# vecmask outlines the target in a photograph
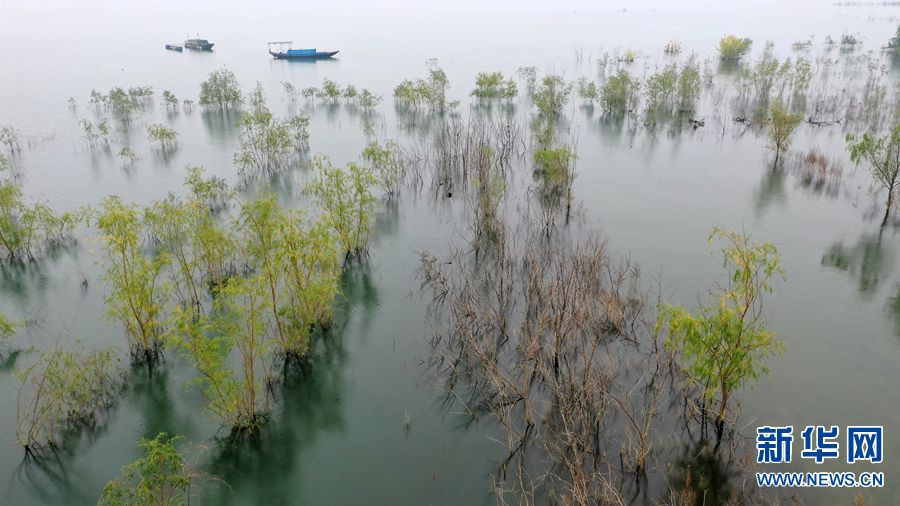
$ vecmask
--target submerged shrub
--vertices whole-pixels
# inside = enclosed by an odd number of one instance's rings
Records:
[[[511,99],[516,97],[518,93],[517,87],[514,81],[510,78],[505,80],[501,72],[479,72],[476,77],[476,88],[471,92],[471,96],[481,99],[492,99],[496,98]]]
[[[394,141],[387,141],[383,145],[376,141],[371,141],[362,152],[362,159],[367,162],[377,177],[382,189],[389,198],[397,194],[405,173],[405,168],[402,161],[402,154],[399,145]]]
[[[336,232],[344,254],[348,256],[360,257],[367,254],[370,231],[374,218],[374,210],[375,200],[371,190],[376,182],[375,177],[370,169],[351,162],[346,171],[333,165],[329,159],[318,155],[313,162],[317,175],[307,186],[306,190],[324,211],[329,222]]]
[[[885,49],[893,50],[900,49],[900,25],[898,25],[897,29],[894,36],[889,40],[885,47]]]
[[[163,350],[164,321],[163,309],[168,299],[168,288],[162,278],[162,273],[171,260],[167,254],[161,253],[149,260],[141,251],[139,240],[143,230],[139,209],[122,202],[118,197],[110,196],[102,202],[95,224],[103,235],[103,247],[106,254],[106,272],[104,278],[112,290],[105,296],[109,318],[123,323],[134,363],[146,363],[149,369],[160,360]]]
[[[631,77],[626,70],[620,69],[618,73],[614,76],[610,76],[604,84],[601,93],[601,101],[604,111],[611,114],[623,114],[628,111],[633,107],[636,94],[639,88],[639,83]]]
[[[561,76],[555,75],[549,75],[542,78],[539,86],[537,86],[532,94],[532,101],[542,114],[550,116],[559,114],[568,101],[572,90],[572,84],[565,82]]]
[[[752,43],[752,40],[748,38],[743,38],[743,39],[733,35],[725,35],[720,39],[718,48],[721,60],[735,60],[740,58],[748,52]]]
[[[21,150],[20,135],[18,130],[14,127],[10,125],[2,125],[0,128],[0,143],[5,149],[7,153],[15,153]]]
[[[58,215],[45,205],[40,204],[26,205],[20,185],[9,181],[0,181],[0,252],[6,260],[33,259],[46,248],[70,240],[76,226],[82,219],[81,211],[69,212]]]
[[[671,40],[667,42],[664,48],[664,53],[668,55],[674,55],[680,53],[681,49],[681,43],[676,40]]]
[[[185,505],[190,503],[190,485],[194,478],[193,474],[187,467],[182,456],[174,446],[180,437],[160,433],[151,440],[141,439],[138,444],[144,455],[133,462],[123,467],[121,471],[121,476],[107,483],[102,492],[98,505],[105,506],[166,506]]]
[[[538,70],[535,66],[529,66],[527,67],[520,67],[516,72],[520,79],[525,82],[527,94],[530,96],[536,91]]]
[[[271,175],[287,168],[294,154],[306,148],[308,137],[308,118],[304,116],[295,116],[287,120],[280,120],[264,107],[260,110],[250,113],[243,113],[238,124],[241,128],[241,142],[239,150],[233,157],[243,176],[253,176],[261,174]]]
[[[109,125],[106,119],[95,124],[88,120],[83,119],[79,121],[83,131],[83,137],[92,148],[98,142],[108,143],[110,131]]]
[[[116,356],[112,350],[88,352],[81,350],[67,350],[57,344],[54,348],[41,354],[37,363],[19,372],[22,384],[17,401],[17,420],[16,433],[17,441],[29,455],[39,454],[43,450],[56,446],[67,432],[95,425],[98,418],[111,404],[115,395],[122,383],[122,375],[118,367]]]
[[[179,99],[169,90],[164,90],[161,96],[167,109],[172,110],[177,110],[180,103]]]
[[[697,99],[699,98],[701,81],[699,67],[693,62],[688,62],[682,69],[679,75],[676,92],[678,110],[684,112],[693,110]]]
[[[176,144],[177,132],[170,128],[160,124],[148,125],[147,132],[148,130],[148,137],[151,142],[158,142],[161,148],[164,150],[168,149]]]
[[[671,102],[675,94],[679,75],[674,65],[667,65],[663,71],[652,75],[647,78],[645,87],[647,98],[649,108],[669,109],[671,106]]]
[[[207,109],[226,110],[233,110],[238,108],[243,104],[243,99],[240,87],[233,72],[227,69],[220,69],[211,72],[206,80],[201,83],[201,89],[199,99],[199,104]]]
[[[394,90],[393,94],[398,104],[415,108],[427,106],[436,111],[444,112],[453,104],[446,101],[446,91],[449,85],[449,81],[444,71],[439,68],[429,70],[428,79],[418,79],[414,80],[404,79]]]
[[[208,402],[207,406],[231,431],[232,437],[257,433],[267,420],[268,408],[265,386],[269,379],[266,334],[264,282],[256,278],[246,279],[235,277],[229,279],[219,290],[214,301],[214,310],[208,315],[199,315],[177,308],[175,319],[177,332],[171,334],[171,342],[189,357],[200,375],[192,381],[199,384]],[[231,369],[228,358],[233,350],[237,356],[237,372]]]
[[[592,104],[595,102],[600,100],[600,89],[595,82],[585,77],[580,77],[577,83],[577,89],[579,97]]]

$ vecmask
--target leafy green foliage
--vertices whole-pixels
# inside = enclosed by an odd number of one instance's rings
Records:
[[[170,128],[160,124],[153,124],[148,126],[148,137],[151,142],[158,142],[163,150],[168,149],[175,145],[177,137],[177,132]]]
[[[645,87],[648,103],[648,107],[652,109],[670,109],[676,90],[679,75],[674,65],[667,65],[662,72],[654,74],[647,78]]]
[[[100,414],[110,406],[115,395],[122,383],[122,375],[119,369],[115,353],[111,350],[101,350],[88,353],[82,350],[70,351],[57,345],[49,351],[42,353],[37,363],[19,372],[22,383],[17,400],[17,422],[16,433],[17,441],[30,454],[56,445],[67,432],[95,425]]]
[[[894,205],[895,194],[900,188],[900,125],[894,127],[889,134],[878,137],[867,132],[861,136],[856,134],[848,134],[846,138],[851,160],[855,163],[866,162],[870,167],[872,176],[876,183],[887,192],[887,199],[886,210],[882,226],[886,225],[891,209]]]
[[[549,116],[553,116],[561,113],[563,108],[568,102],[572,89],[572,84],[565,82],[561,76],[555,75],[549,75],[542,78],[539,85],[535,89],[531,96],[533,102],[542,114]]]
[[[214,301],[214,309],[210,315],[196,315],[192,311],[176,308],[175,319],[177,332],[170,334],[170,341],[192,359],[195,369],[201,374],[192,381],[201,386],[208,403],[207,407],[229,427],[233,436],[256,433],[266,422],[268,410],[264,384],[269,381],[268,352],[266,345],[266,307],[264,289],[265,284],[260,279],[232,277],[220,288]],[[231,371],[228,358],[232,351],[238,356],[238,372]]]
[[[138,444],[145,455],[122,468],[120,477],[111,481],[106,485],[98,502],[101,506],[181,506],[189,504],[191,483],[194,477],[185,464],[182,456],[176,448],[176,442],[181,438],[161,433],[151,440],[141,439]]]
[[[404,80],[394,89],[393,95],[398,104],[415,108],[427,106],[436,111],[445,112],[451,104],[446,101],[446,91],[449,85],[449,81],[444,71],[439,68],[429,70],[428,79]]]
[[[255,112],[242,113],[239,123],[241,130],[241,144],[239,150],[233,157],[243,176],[253,176],[261,174],[271,175],[288,167],[294,154],[306,148],[308,139],[308,117],[298,115],[285,120],[275,117],[265,106],[264,102],[255,106]]]
[[[704,398],[711,400],[718,397],[719,405],[715,419],[720,428],[727,414],[728,404],[733,392],[748,380],[756,379],[767,371],[763,361],[767,357],[781,350],[783,346],[766,327],[762,314],[762,296],[772,291],[772,280],[783,275],[777,249],[771,243],[758,243],[748,235],[714,228],[708,240],[724,240],[728,244],[723,250],[723,263],[728,283],[718,290],[716,303],[702,307],[694,315],[682,307],[662,304],[656,329],[665,328],[668,332],[666,347],[680,354],[690,378],[703,389]]]
[[[362,152],[362,158],[372,169],[376,175],[379,183],[386,195],[390,198],[398,193],[405,174],[405,168],[402,162],[402,154],[399,145],[394,141],[388,141],[383,145],[376,141],[371,141]]]
[[[233,72],[227,69],[219,69],[210,73],[208,77],[201,85],[199,104],[207,109],[228,110],[233,110],[239,108],[243,102],[243,97],[239,85]]]
[[[103,245],[106,256],[106,271],[104,278],[112,289],[106,296],[108,316],[121,322],[125,328],[133,360],[137,363],[144,363],[151,367],[158,361],[163,350],[164,323],[163,310],[169,294],[168,286],[163,282],[162,275],[171,258],[163,252],[151,259],[146,258],[141,251],[139,241],[143,229],[140,212],[134,206],[126,205],[118,197],[112,196],[102,201],[99,214],[96,218],[96,225],[103,235]]]
[[[590,80],[585,77],[580,77],[577,83],[577,91],[580,98],[592,104],[600,100],[600,89],[595,81]]]
[[[516,83],[511,79],[504,79],[502,72],[479,72],[476,77],[476,88],[471,92],[471,96],[481,99],[493,99],[500,98],[509,100],[516,97],[518,93]]]
[[[31,205],[25,203],[20,186],[13,182],[0,181],[0,250],[5,258],[10,260],[33,259],[45,248],[71,239],[75,227],[82,219],[81,211],[69,212],[58,215],[45,205],[38,203]]]
[[[633,107],[639,87],[639,82],[632,78],[626,70],[620,69],[618,73],[614,76],[610,76],[603,85],[601,95],[601,101],[604,111],[610,114],[619,115],[629,111]]]
[[[720,39],[718,48],[721,60],[737,60],[746,54],[749,50],[752,44],[752,40],[748,38],[743,38],[743,39],[733,35],[725,35]]]
[[[179,99],[169,90],[164,90],[161,96],[165,105],[168,110],[177,110],[180,103]]]
[[[89,146],[94,147],[99,142],[108,143],[110,132],[109,123],[105,120],[101,121],[95,124],[88,120],[82,119],[80,122],[83,132],[83,138],[88,142]]]
[[[777,162],[781,153],[787,150],[790,146],[792,135],[796,128],[802,120],[802,116],[784,109],[779,103],[774,103],[770,109],[770,119],[768,127],[768,138],[770,148],[774,150],[776,154],[775,162]]]
[[[700,85],[701,81],[699,67],[693,62],[689,62],[683,66],[678,78],[678,82],[676,88],[676,97],[678,110],[684,112],[693,110],[696,102],[700,94]]]
[[[300,94],[309,100],[316,99],[324,101],[334,105],[342,102],[353,107],[358,107],[364,110],[369,110],[377,106],[382,101],[381,96],[373,93],[367,89],[360,90],[353,85],[349,84],[342,88],[339,84],[325,77],[321,88],[309,87],[301,90]]]
[[[324,211],[329,222],[336,232],[339,241],[345,254],[359,257],[367,253],[369,237],[374,217],[374,207],[375,201],[371,189],[377,181],[372,170],[351,162],[346,171],[333,165],[329,159],[318,155],[313,161],[317,173],[315,178],[306,186],[306,192],[313,196],[317,203]]]

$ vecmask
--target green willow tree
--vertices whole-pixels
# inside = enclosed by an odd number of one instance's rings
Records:
[[[269,334],[273,340],[278,354],[290,363],[298,363],[308,355],[310,331],[316,326],[327,327],[331,323],[333,301],[338,292],[339,262],[339,250],[329,223],[322,219],[308,226],[299,212],[286,212],[278,204],[273,194],[244,204],[238,224],[243,234],[243,241],[246,245],[245,252],[251,268],[262,285],[266,295],[266,305],[271,327]]]
[[[348,171],[335,167],[327,158],[319,156],[313,162],[317,172],[316,177],[307,185],[306,190],[324,211],[335,232],[346,256],[361,257],[367,254],[369,238],[375,214],[375,199],[371,190],[377,180],[370,169],[353,163],[348,164]]]
[[[865,162],[870,165],[871,173],[877,184],[887,192],[886,210],[881,224],[882,228],[887,224],[891,210],[894,205],[895,194],[900,188],[900,124],[886,135],[879,138],[867,132],[861,136],[854,134],[848,134],[846,138],[851,160],[855,163]]]
[[[362,158],[372,169],[377,176],[378,182],[389,200],[398,194],[404,177],[405,169],[402,160],[402,154],[399,145],[394,141],[387,141],[383,145],[376,141],[372,141],[363,149]]]
[[[99,506],[170,506],[187,505],[190,501],[190,487],[195,475],[185,465],[183,456],[177,451],[176,442],[181,438],[161,433],[152,439],[141,439],[138,444],[144,455],[122,468],[120,477],[111,481],[106,485],[98,502]]]
[[[724,240],[728,244],[722,249],[724,269],[729,282],[718,291],[716,303],[701,307],[697,313],[692,313],[681,307],[662,304],[656,329],[664,328],[668,330],[667,347],[680,354],[690,378],[702,388],[705,401],[719,400],[715,413],[717,441],[721,439],[733,392],[748,380],[755,379],[767,371],[763,362],[765,358],[784,349],[781,342],[775,339],[774,333],[766,328],[763,316],[763,296],[772,291],[772,280],[783,275],[777,250],[773,244],[756,242],[748,235],[714,228],[708,240]]]
[[[266,395],[266,386],[271,380],[269,369],[269,348],[266,342],[267,310],[264,280],[257,277],[247,278],[232,277],[218,291],[211,314],[198,316],[180,308],[175,309],[175,331],[170,334],[171,343],[190,357],[199,376],[193,381],[200,385],[208,402],[207,407],[230,429],[232,437],[256,434],[266,422],[269,410]],[[236,357],[237,371],[231,370],[229,358],[233,353]]]
[[[791,143],[793,134],[799,124],[802,120],[802,116],[784,109],[780,103],[773,103],[770,109],[770,120],[768,126],[768,135],[769,147],[775,151],[775,155],[774,166],[777,166],[781,154],[787,150]]]
[[[103,245],[106,255],[106,272],[104,278],[112,289],[106,296],[108,316],[124,324],[133,360],[137,363],[146,364],[150,370],[159,360],[163,352],[164,318],[163,311],[169,296],[168,286],[163,279],[163,273],[171,258],[164,252],[148,259],[140,249],[140,238],[143,231],[141,216],[137,208],[124,204],[118,197],[110,196],[102,202],[96,224],[103,235]]]
[[[199,104],[203,107],[208,109],[225,110],[234,110],[239,108],[243,102],[243,97],[238,83],[235,74],[231,71],[227,69],[219,69],[210,73],[208,77],[201,85],[201,89],[199,99]]]
[[[174,146],[177,140],[177,132],[170,128],[160,124],[155,124],[148,126],[148,137],[151,142],[157,142],[164,151]]]

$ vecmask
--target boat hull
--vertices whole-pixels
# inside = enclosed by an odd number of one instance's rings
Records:
[[[206,51],[210,51],[213,49],[214,43],[201,44],[195,43],[184,43],[184,47],[188,49]]]
[[[184,49],[180,46],[167,44],[166,46],[165,44],[165,49],[173,51],[182,52]]]
[[[327,51],[304,54],[290,54],[286,52],[278,52],[270,51],[270,53],[275,59],[294,60],[305,60],[328,59],[340,52],[338,51]]]

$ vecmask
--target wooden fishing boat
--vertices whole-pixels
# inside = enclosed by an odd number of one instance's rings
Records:
[[[165,44],[165,49],[175,51],[182,52],[184,48],[180,45],[174,44]]]
[[[201,50],[208,51],[212,50],[214,44],[205,39],[194,38],[192,39],[190,38],[184,41],[184,47],[189,49],[196,50]]]
[[[272,42],[268,43],[269,47],[269,52],[275,59],[300,60],[330,59],[340,51],[319,51],[315,48],[307,49],[295,49],[289,48],[293,41],[281,41],[279,42]]]

